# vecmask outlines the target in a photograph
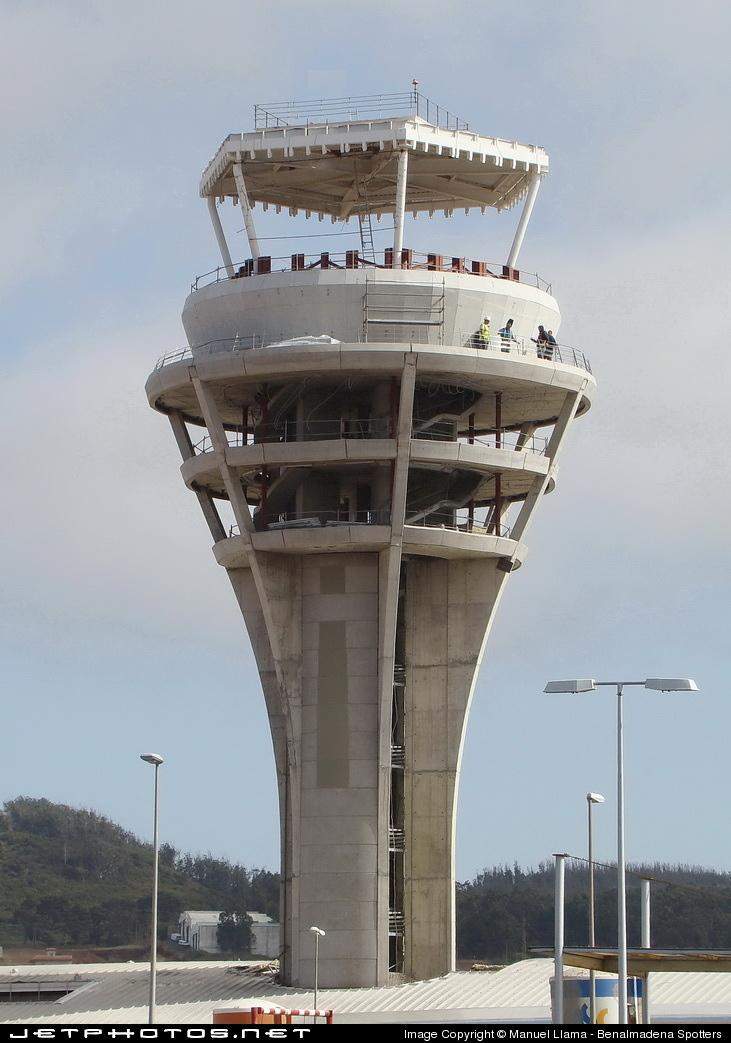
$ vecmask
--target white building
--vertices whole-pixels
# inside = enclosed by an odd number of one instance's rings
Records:
[[[247,914],[251,920],[252,945],[251,952],[252,956],[265,957],[271,959],[279,958],[280,953],[280,941],[281,931],[279,923],[273,921],[271,917],[264,913],[248,912]]]
[[[220,952],[217,934],[220,921],[221,911],[201,910],[187,910],[182,912],[179,919],[179,944],[189,946],[195,951],[215,953]],[[251,921],[252,941],[252,956],[275,958],[279,955],[280,945],[280,926],[266,913],[247,911],[247,915]]]

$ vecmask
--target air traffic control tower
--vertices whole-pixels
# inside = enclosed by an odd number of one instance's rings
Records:
[[[571,423],[588,409],[596,386],[588,362],[577,348],[533,342],[539,324],[557,334],[561,314],[548,284],[519,267],[519,254],[549,156],[538,146],[482,135],[415,91],[407,94],[255,108],[254,129],[227,136],[202,174],[201,186],[223,265],[195,282],[181,314],[189,346],[160,359],[146,384],[149,403],[168,418],[182,455],[182,479],[198,499],[212,538],[215,560],[227,570],[253,647],[271,727],[280,801],[282,974],[284,982],[309,986],[314,976],[313,924],[328,932],[320,945],[320,985],[371,986],[403,978],[429,978],[453,970],[455,957],[454,858],[457,791],[469,706],[491,623],[508,578],[525,560],[527,531],[542,497],[553,488],[558,457]],[[459,209],[478,214],[515,207],[518,217],[510,252],[500,263],[439,253],[438,223]],[[314,218],[313,232],[352,230],[352,238],[313,241],[354,247],[309,254],[287,240],[287,250],[266,250],[255,229],[259,209]],[[249,257],[232,258],[232,232],[244,225]],[[426,253],[413,250],[407,239],[417,235]]]

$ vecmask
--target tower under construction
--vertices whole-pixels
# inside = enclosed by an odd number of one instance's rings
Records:
[[[543,495],[553,489],[559,452],[573,420],[588,410],[596,386],[586,357],[558,339],[560,313],[549,284],[519,267],[519,254],[548,160],[544,148],[480,134],[415,90],[407,94],[255,107],[253,129],[226,137],[203,173],[199,191],[207,206],[223,264],[194,282],[181,316],[189,345],[160,359],[146,384],[150,405],[167,415],[182,456],[181,476],[200,502],[217,562],[227,570],[253,647],[271,727],[280,803],[282,976],[286,983],[309,985],[314,978],[313,924],[327,932],[320,947],[320,985],[361,986],[440,975],[453,969],[455,954],[454,840],[458,779],[469,708],[488,633],[506,581],[525,559],[527,530]],[[519,214],[510,251],[501,262],[440,253],[436,225],[459,209],[482,214],[514,207]],[[316,253],[266,250],[255,229],[259,208],[331,223],[352,234],[349,249]],[[247,257],[234,260],[225,226],[238,217],[248,240]],[[428,249],[419,253],[405,241],[406,221],[410,230]]]

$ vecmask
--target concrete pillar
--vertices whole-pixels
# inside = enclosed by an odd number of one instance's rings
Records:
[[[216,205],[216,199],[212,196],[208,196],[207,201],[208,210],[223,262],[229,277],[233,277],[234,269],[230,253]]]
[[[283,874],[282,917],[285,981],[308,987],[314,982],[314,952],[309,927],[315,923],[327,932],[320,949],[319,982],[324,987],[377,984],[377,912],[376,871],[379,827],[378,804],[379,699],[378,672],[379,557],[377,553],[282,556],[257,554],[270,606],[270,622],[265,622],[256,585],[248,569],[229,571],[254,649],[270,716],[279,783]],[[269,636],[275,630],[277,653]],[[279,654],[279,682],[274,661]]]
[[[408,153],[407,149],[402,149],[398,156],[398,167],[394,224],[394,267],[401,267],[401,253],[403,246],[403,241],[408,163]]]
[[[529,187],[511,248],[507,260],[507,266],[511,268],[515,267],[535,202],[540,184],[540,174],[536,172],[530,174]]]
[[[455,811],[462,745],[472,693],[493,615],[506,579],[494,560],[423,559],[409,561],[406,578],[406,624],[405,755],[406,831],[405,891],[406,917],[406,973],[416,978],[429,978],[450,972],[455,968],[454,877]]]
[[[233,172],[246,232],[249,243],[252,258],[258,259],[260,255],[259,243],[256,234],[252,211],[249,201],[241,164],[236,162],[233,166]]]

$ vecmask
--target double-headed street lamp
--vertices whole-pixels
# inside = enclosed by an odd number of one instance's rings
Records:
[[[627,1024],[627,940],[626,917],[625,872],[623,732],[623,688],[635,686],[662,692],[694,692],[699,690],[694,680],[687,678],[650,678],[643,681],[602,682],[591,679],[577,679],[547,682],[544,693],[564,693],[579,694],[593,691],[600,686],[616,687],[617,693],[617,861],[618,886],[618,984],[619,1024]],[[562,987],[562,983],[557,983],[557,987]]]
[[[156,988],[157,936],[158,902],[159,829],[159,767],[164,761],[162,756],[153,753],[141,754],[140,759],[154,766],[154,804],[153,827],[153,877],[152,900],[151,947],[148,1022],[152,1026],[155,1018]]]

